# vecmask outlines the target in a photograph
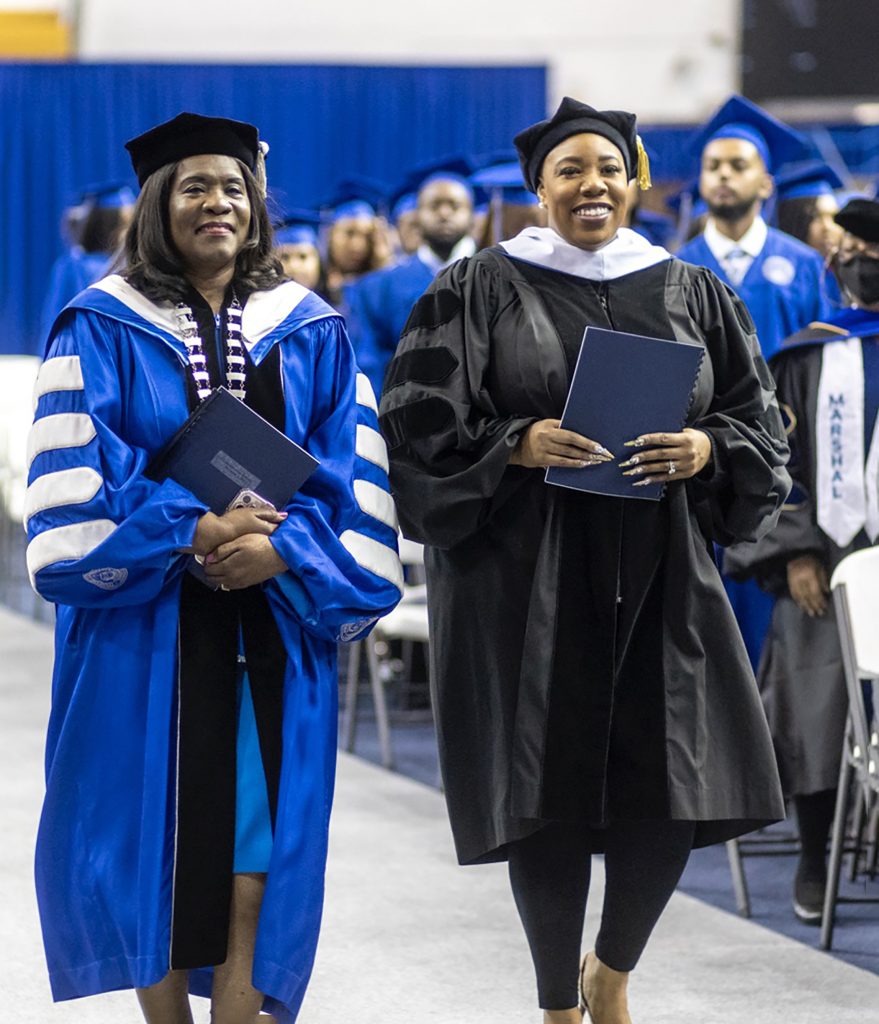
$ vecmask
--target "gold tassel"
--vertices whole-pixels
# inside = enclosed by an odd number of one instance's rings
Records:
[[[649,157],[644,147],[640,136],[636,136],[637,150],[637,180],[640,190],[646,190],[652,188]]]
[[[260,140],[258,146],[255,169],[254,174],[262,197],[264,200],[267,196],[266,154],[269,152],[269,146],[267,142]]]

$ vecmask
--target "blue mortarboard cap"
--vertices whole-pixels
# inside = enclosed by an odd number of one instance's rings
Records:
[[[525,188],[521,167],[517,159],[487,166],[472,175],[470,180],[473,185],[491,192],[500,192],[501,200],[504,204],[526,206],[538,204],[537,197]]]
[[[339,203],[332,209],[329,220],[333,223],[343,219],[358,219],[365,218],[370,219],[376,217],[376,208],[365,200],[355,199]]]
[[[118,208],[136,204],[136,194],[127,182],[112,181],[102,183],[92,184],[82,189],[78,205],[83,205],[93,208]]]
[[[843,181],[839,174],[827,163],[815,160],[783,165],[776,175],[776,193],[778,201],[800,198],[809,198],[831,194],[836,190],[843,187]]]
[[[740,96],[733,96],[715,113],[702,129],[697,132],[691,144],[696,153],[700,155],[710,141],[726,138],[738,138],[752,143],[759,153],[768,171],[772,172],[784,163],[808,158],[810,151],[809,145],[804,136],[772,116],[753,103]]]
[[[394,200],[391,208],[390,217],[391,222],[396,224],[401,216],[417,209],[417,193],[408,190]]]
[[[331,212],[331,220],[335,221],[344,218],[375,217],[378,209],[382,208],[388,189],[386,183],[366,176],[358,175],[343,180],[337,183],[333,192],[325,201],[320,204],[322,208],[328,208]]]
[[[317,247],[318,243],[318,230],[322,222],[321,216],[315,211],[303,209],[297,209],[286,212],[283,219],[274,225],[274,242],[275,246],[286,245],[308,244]]]
[[[463,155],[448,155],[430,161],[412,168],[407,174],[403,186],[406,191],[418,192],[429,183],[439,180],[447,180],[456,181],[467,189],[473,197],[474,189],[470,182],[470,178],[474,170],[474,162]]]

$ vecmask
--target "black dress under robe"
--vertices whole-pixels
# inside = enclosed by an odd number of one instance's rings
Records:
[[[553,820],[585,820],[598,828],[615,819],[694,819],[697,845],[716,842],[784,816],[771,742],[747,656],[713,560],[712,543],[757,538],[774,522],[788,489],[784,433],[769,377],[745,307],[710,272],[672,260],[604,283],[591,282],[512,259],[494,248],[446,269],[416,304],[387,375],[380,420],[389,447],[392,487],[405,535],[426,544],[434,703],[445,787],[458,856],[462,863],[504,859],[505,846]],[[607,498],[545,485],[543,472],[507,464],[523,429],[539,418],[560,417],[583,331],[588,324],[702,344],[707,348],[689,419],[711,436],[714,460],[707,478],[671,483],[662,502]]]

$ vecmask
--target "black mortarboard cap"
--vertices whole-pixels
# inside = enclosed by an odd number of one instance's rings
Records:
[[[643,188],[649,187],[649,167],[637,133],[635,115],[621,111],[600,111],[570,97],[565,97],[551,118],[537,123],[518,133],[513,140],[517,150],[526,187],[536,193],[542,165],[546,157],[553,148],[572,135],[587,133],[600,135],[612,142],[622,153],[629,181],[637,176]]]
[[[125,143],[141,187],[150,175],[163,166],[193,156],[205,154],[221,154],[241,160],[251,171],[255,171],[260,146],[257,128],[250,124],[225,118],[211,117],[184,112]]]
[[[869,244],[879,242],[879,201],[862,198],[853,198],[835,216],[835,221],[846,231]]]

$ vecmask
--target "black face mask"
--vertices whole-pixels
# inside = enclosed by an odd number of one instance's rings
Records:
[[[837,274],[843,287],[859,305],[871,306],[879,302],[879,260],[865,255],[856,255],[846,262],[839,262],[837,266]]]

